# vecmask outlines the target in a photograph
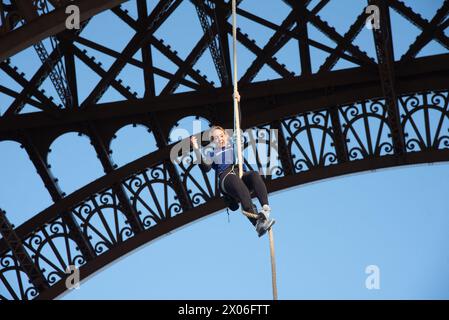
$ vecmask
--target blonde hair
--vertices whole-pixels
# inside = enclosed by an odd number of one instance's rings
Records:
[[[214,131],[215,130],[219,130],[223,132],[226,136],[229,136],[225,129],[223,127],[216,125],[215,125],[211,127],[209,131],[209,141],[211,142],[213,141],[213,137],[212,135]]]

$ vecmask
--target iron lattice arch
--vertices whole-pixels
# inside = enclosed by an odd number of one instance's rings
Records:
[[[0,92],[13,100],[0,117],[0,140],[15,140],[23,146],[55,203],[18,227],[13,226],[4,212],[0,210],[0,299],[53,299],[66,290],[67,266],[77,266],[84,278],[143,244],[182,226],[224,208],[217,186],[217,177],[198,171],[193,153],[182,154],[179,164],[170,161],[170,152],[175,144],[169,142],[170,129],[183,117],[194,115],[230,128],[233,115],[229,112],[231,75],[228,40],[231,31],[229,2],[222,0],[159,0],[152,6],[145,1],[103,1],[71,1],[86,11],[80,30],[65,30],[61,20],[67,1],[16,1],[1,1],[0,68],[2,73],[15,81],[23,88],[19,92],[0,83]],[[278,5],[288,9],[283,22],[275,23],[259,16],[244,6],[245,1],[239,1],[238,15],[271,30],[272,36],[261,46],[240,28],[238,32],[238,43],[254,54],[254,59],[240,76],[242,97],[242,126],[247,130],[244,147],[251,154],[251,141],[275,142],[278,163],[269,173],[263,161],[252,163],[245,159],[247,166],[263,174],[270,193],[309,182],[350,173],[396,166],[449,160],[449,90],[447,80],[449,72],[449,54],[416,57],[432,39],[449,50],[449,39],[444,32],[448,26],[449,1],[444,1],[430,22],[400,0],[370,0],[364,4],[346,33],[340,34],[319,13],[335,1],[279,1]],[[88,136],[104,169],[105,175],[67,196],[62,192],[47,162],[49,146],[61,135],[74,131]],[[158,150],[118,168],[111,159],[109,146],[116,132],[128,124],[141,124],[151,129],[157,141]],[[157,32],[182,5],[189,5],[203,33],[184,57],[173,49],[169,41],[159,37]],[[83,34],[102,11],[115,17],[134,32],[121,52]],[[397,12],[422,31],[400,59],[395,59],[390,11]],[[371,31],[375,54],[374,58],[353,43],[367,20],[366,5],[376,5],[380,11],[380,28]],[[14,55],[32,44],[43,63],[31,77],[25,75],[14,62]],[[75,60],[80,61],[100,77],[81,102]],[[119,78],[122,70],[131,65],[139,68],[145,89],[140,94]],[[276,54],[292,41],[296,43],[299,69],[294,69],[277,60]],[[194,66],[205,54],[210,56],[209,70],[215,72],[216,84]],[[312,25],[334,42],[334,48],[311,38],[309,32]],[[175,71],[166,70],[154,64],[156,50],[176,66]],[[313,69],[311,47],[327,52],[327,58],[317,67]],[[277,74],[269,81],[258,81],[257,74],[267,65]],[[124,97],[115,101],[101,102],[110,87]],[[109,66],[103,66],[100,59],[90,55],[86,48],[113,59]],[[355,67],[339,70],[334,68],[340,60],[350,61]],[[56,95],[52,97],[40,90],[48,83],[54,86]],[[157,77],[165,78],[165,84],[157,90]],[[134,15],[126,9],[132,5],[137,9]],[[271,129],[278,129],[274,138]],[[24,112],[30,107],[35,112]]]

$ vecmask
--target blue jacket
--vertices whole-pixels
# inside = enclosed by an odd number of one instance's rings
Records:
[[[194,149],[196,153],[198,159],[201,159],[200,168],[205,171],[208,172],[211,168],[215,170],[218,176],[226,170],[230,166],[236,163],[234,155],[234,149],[232,144],[228,144],[228,145],[219,149],[215,149],[215,150],[208,153],[206,159],[204,159],[198,149]],[[245,172],[248,170],[245,164],[243,164],[243,171]]]

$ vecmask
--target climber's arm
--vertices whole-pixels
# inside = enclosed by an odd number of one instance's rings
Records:
[[[192,136],[191,141],[193,146],[193,150],[196,156],[197,161],[201,170],[205,172],[207,172],[211,170],[212,166],[212,159],[203,156],[199,148],[198,141],[197,143],[197,138],[194,136]]]

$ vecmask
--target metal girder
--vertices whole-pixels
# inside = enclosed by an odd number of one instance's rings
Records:
[[[240,8],[237,9],[238,14],[252,21],[277,32],[281,27],[267,20],[257,16],[251,13]],[[309,45],[328,53],[332,54],[335,50],[335,49],[314,40],[309,38],[307,41]],[[299,31],[301,29],[297,27],[290,31],[286,30],[285,32],[288,37],[287,42],[290,38],[302,41],[302,36]],[[357,58],[349,55],[343,52],[340,52],[340,58],[343,58],[355,64],[363,65],[363,62]]]
[[[175,91],[179,84],[180,80],[184,78],[188,70],[192,69],[192,68],[204,52],[208,46],[211,36],[215,37],[217,33],[217,23],[225,24],[223,25],[220,30],[227,30],[224,32],[232,33],[230,24],[226,20],[231,14],[231,7],[229,2],[227,5],[221,5],[221,15],[223,18],[218,21],[214,21],[207,32],[201,38],[175,74],[175,76],[164,88],[161,93],[161,95],[167,95]],[[241,2],[241,0],[237,0],[237,4]],[[225,38],[222,35],[221,39]]]
[[[301,70],[301,75],[307,75],[312,73],[312,69],[310,53],[308,29],[306,15],[306,10],[308,2],[302,3],[296,3],[293,10],[296,11],[297,17],[297,25],[299,29],[299,39],[298,43],[300,56]],[[317,9],[317,12],[321,9],[316,7],[313,9]]]
[[[133,58],[129,60],[129,64],[133,65],[140,68],[147,70],[145,74],[151,74],[151,72],[160,76],[164,78],[169,79],[173,78],[173,74],[156,67],[147,64],[142,61],[137,60]],[[99,44],[91,41],[82,37],[77,37],[75,40],[76,42],[86,46],[117,59],[120,57],[120,53]],[[184,79],[180,83],[193,89],[197,90],[201,87],[197,83]],[[78,49],[77,52],[83,52],[75,46],[76,49]],[[181,59],[177,57],[178,61],[182,61]],[[154,42],[159,43],[159,40]],[[202,76],[197,75],[202,79]]]
[[[449,17],[445,22],[440,25],[441,30],[444,30],[448,28],[449,26]],[[447,42],[446,41],[445,47],[449,49],[449,38]]]
[[[285,175],[290,175],[294,174],[294,166],[292,156],[289,148],[288,147],[286,139],[284,133],[282,129],[282,125],[281,121],[276,121],[272,124],[271,128],[277,130],[278,134],[278,150],[279,156]]]
[[[64,39],[61,42],[61,48],[64,53],[64,58],[66,71],[67,81],[68,92],[70,92],[70,99],[71,103],[66,107],[75,109],[79,108],[79,100],[77,87],[77,79],[76,75],[77,75],[75,63],[74,53],[71,49],[71,43]]]
[[[87,131],[91,139],[91,142],[96,152],[106,174],[111,173],[115,167],[109,155],[109,152],[94,123],[90,122],[87,125]],[[122,185],[117,184],[112,186],[112,189],[117,196],[118,199],[129,224],[130,224],[132,231],[136,234],[140,233],[144,229],[142,224],[137,213],[132,206],[128,197]]]
[[[208,46],[210,47],[211,43],[218,34],[219,37],[218,46],[217,50],[211,49],[215,51],[218,51],[214,61],[217,60],[218,72],[222,74],[223,80],[228,79],[228,84],[232,78],[230,68],[231,64],[229,54],[229,48],[227,40],[227,32],[225,28],[230,24],[226,20],[231,14],[231,8],[230,3],[225,4],[222,0],[215,3],[217,11],[218,9],[217,19],[212,20],[212,24],[204,25],[203,27],[204,35],[193,49],[185,61],[176,73],[174,78],[167,84],[161,93],[162,96],[174,92],[178,86],[181,79],[185,77],[187,70],[190,70],[195,64]],[[237,7],[241,0],[237,0]],[[211,12],[209,12],[209,16],[211,16]],[[223,67],[219,65],[224,64]]]
[[[349,161],[347,146],[347,142],[342,132],[341,127],[342,129],[341,122],[339,116],[337,107],[330,107],[330,115],[333,129],[334,137],[334,145],[336,152],[337,158],[339,163],[344,163]]]
[[[346,49],[352,43],[355,38],[360,32],[365,25],[366,19],[366,14],[363,9],[363,12],[359,15],[354,23],[353,23],[341,42],[338,42],[337,46],[330,56],[326,58],[325,63],[320,67],[319,72],[329,71],[334,67],[338,60],[341,55]]]
[[[174,186],[175,191],[183,209],[185,211],[192,209],[193,207],[192,201],[190,199],[187,191],[183,185],[180,175],[178,171],[173,163],[167,159],[164,163],[170,176]],[[168,147],[168,142],[166,138],[167,134],[163,130],[160,125],[153,113],[150,113],[147,115],[148,127],[152,128],[157,145],[159,149],[163,149]]]
[[[2,85],[0,85],[0,92],[1,92],[15,99],[17,99],[20,95],[21,94],[17,92]],[[27,103],[37,108],[42,110],[43,109],[42,104],[38,101],[30,98],[26,98],[28,99],[25,99],[25,103]]]
[[[118,196],[120,202],[135,234],[140,233],[143,229],[142,224],[137,214],[131,205],[128,197],[122,185],[115,185],[113,189]],[[105,172],[110,173],[115,169],[105,145],[93,124],[90,121],[88,125],[93,138],[92,142],[105,171]],[[182,185],[179,174],[174,166],[171,162],[167,162],[166,166],[174,185],[175,191],[183,209],[186,210],[190,209],[192,205],[186,191]],[[145,115],[148,120],[148,127],[153,129],[158,147],[163,147],[167,145],[167,142],[165,136],[151,112]],[[74,48],[80,58],[96,72],[101,76],[103,76],[105,72],[101,67],[93,62],[82,52],[78,48]],[[115,80],[111,84],[128,99],[132,101],[137,100],[135,96],[128,91],[122,84]]]
[[[50,195],[55,203],[63,200],[64,194],[59,187],[57,181],[53,176],[40,150],[35,145],[29,134],[21,130],[19,134],[20,136],[21,142],[28,155]],[[87,261],[92,260],[95,256],[94,250],[82,232],[78,224],[75,220],[72,213],[68,210],[61,213],[61,218],[67,227],[70,235],[77,245],[86,260]]]
[[[213,34],[211,28],[212,24],[215,24],[218,29],[218,19],[216,19],[217,15],[211,13],[214,12],[215,14],[216,6],[209,0],[191,0],[195,7],[204,33],[205,35],[209,35],[208,44],[212,59],[218,76],[220,80],[221,86],[227,86],[230,84],[231,78],[228,78],[230,65],[226,65],[226,60],[224,51],[222,45],[223,42],[216,38],[221,34],[218,31],[217,34]]]
[[[107,265],[122,257],[127,253],[132,251],[141,246],[172,232],[177,229],[208,216],[210,212],[214,212],[223,209],[223,202],[220,198],[210,201],[208,208],[195,208],[189,211],[189,214],[181,214],[167,220],[165,223],[159,224],[151,229],[151,231],[146,231],[118,245],[112,250],[110,250],[100,256],[93,262],[80,267],[80,273],[84,279],[84,277],[99,271]],[[67,290],[64,284],[59,282],[38,296],[37,299],[42,300],[54,299]]]
[[[335,42],[339,43],[345,40],[340,34],[336,32],[334,28],[330,27],[328,23],[322,20],[319,16],[313,15],[308,12],[307,11],[307,15],[311,23]],[[374,61],[364,52],[363,52],[358,48],[353,45],[355,44],[349,44],[347,49],[353,56],[357,58],[361,61],[363,65],[367,66],[374,65]]]
[[[71,93],[69,89],[67,84],[65,68],[60,58],[55,65],[51,65],[51,60],[49,56],[48,52],[42,42],[39,42],[33,45],[43,65],[44,64],[49,64],[49,77],[64,107],[69,108],[72,106],[72,102]],[[56,50],[60,52],[59,44],[56,42]],[[58,41],[53,39],[52,39],[52,41]]]
[[[424,28],[422,33],[418,36],[414,43],[410,46],[406,53],[402,56],[401,60],[404,61],[410,60],[416,57],[416,56],[424,46],[432,40],[438,32],[438,39],[443,39],[443,45],[449,49],[448,45],[447,38],[444,34],[443,29],[439,26],[449,14],[449,0],[445,0],[443,4],[439,9],[428,25]]]
[[[378,6],[380,13],[380,28],[373,28],[373,32],[379,68],[379,72],[384,98],[386,102],[389,122],[395,153],[402,156],[405,152],[405,142],[403,132],[401,126],[396,90],[395,77],[394,56],[389,8],[388,4],[386,0],[368,0],[368,3],[374,5]]]
[[[297,18],[294,12],[291,12],[284,20],[281,24],[279,28],[270,39],[268,42],[256,57],[256,58],[248,68],[244,75],[241,77],[240,82],[242,84],[246,84],[252,82],[252,81],[260,70],[265,64],[269,63],[268,60],[272,59],[275,53],[286,44],[289,39],[286,35],[286,31],[290,31],[297,22]],[[292,76],[288,70],[282,70],[283,75],[288,77]],[[285,69],[285,65],[281,67]]]
[[[174,77],[169,81],[160,94],[162,96],[172,94],[176,90],[179,85],[180,81],[185,77],[189,70],[192,70],[193,66],[205,50],[206,50],[209,37],[208,35],[203,35],[201,39],[193,49],[186,59],[182,61],[180,66],[174,75]],[[209,83],[209,88],[213,88],[213,84]],[[152,42],[153,45],[157,46],[156,42]],[[206,81],[206,79],[203,80]]]
[[[284,21],[280,27],[267,26],[277,30],[263,50],[268,52],[267,56],[272,56],[284,46],[292,37],[298,39],[302,74],[306,75],[311,73],[311,66],[309,46],[313,44],[320,48],[325,50],[322,45],[308,39],[307,22],[309,21],[324,32],[338,43],[337,49],[326,50],[332,54],[320,69],[321,71],[330,70],[340,57],[344,57],[350,61],[363,65],[373,65],[372,61],[367,56],[367,55],[352,45],[353,38],[359,33],[365,23],[364,14],[360,15],[357,20],[348,32],[343,38],[318,17],[306,9],[307,3],[301,4],[291,1],[285,1],[292,7],[293,11]],[[253,63],[241,80],[242,83],[247,83],[252,80],[263,65],[265,55],[257,54],[258,58]],[[355,52],[354,56],[362,60],[357,60],[343,53],[347,46],[349,51]],[[260,18],[251,16],[260,23],[267,24]],[[292,29],[294,22],[296,22],[296,27]],[[292,17],[295,17],[295,21],[292,21]],[[279,73],[285,77],[287,75]]]
[[[106,173],[111,173],[115,168],[105,144],[98,131],[97,126],[92,121],[88,121],[87,126],[91,136],[91,141]],[[114,192],[116,193],[133,230],[137,234],[143,230],[142,224],[137,214],[131,205],[128,197],[122,185],[115,185],[113,188]],[[176,193],[181,202],[183,208],[187,210],[192,207],[192,205],[185,190],[180,182],[179,175],[172,163],[167,163],[167,168],[174,183]],[[151,112],[145,115],[148,119],[148,127],[152,128],[159,147],[167,146],[167,141],[165,140],[165,136]],[[101,76],[104,76],[105,72],[99,65],[95,63],[76,47],[73,48],[78,57],[83,61],[97,73]],[[131,92],[120,83],[114,79],[112,86],[115,88],[129,100],[132,101],[136,101],[137,99]]]
[[[48,288],[49,286],[44,276],[28,254],[22,243],[21,239],[15,232],[13,227],[9,221],[6,216],[6,212],[0,209],[0,232],[5,242],[22,269],[28,277],[30,281],[37,291],[41,292]]]
[[[128,43],[123,50],[119,59],[116,60],[111,66],[105,75],[100,81],[81,105],[81,108],[97,102],[105,92],[111,83],[141,46],[153,36],[153,34],[158,28],[169,16],[181,2],[180,0],[163,0],[158,3],[153,11],[145,20],[144,25],[144,29],[137,32]]]
[[[282,117],[297,112],[297,107],[288,107],[294,101],[298,101],[304,106],[304,110],[312,110],[332,103],[337,105],[370,97],[383,97],[383,92],[379,85],[380,77],[367,69],[359,68],[340,70],[291,79],[283,79],[266,82],[249,84],[241,91],[245,96],[245,104],[242,104],[242,111],[245,115],[244,119],[263,118],[270,120],[274,116]],[[0,119],[0,140],[13,138],[10,132],[18,129],[54,127],[89,121],[106,121],[123,117],[137,117],[150,112],[158,112],[159,119],[166,115],[174,115],[184,109],[193,110],[203,109],[207,106],[221,106],[229,103],[230,99],[229,93],[226,89],[218,88],[210,92],[198,92],[184,93],[167,97],[153,97],[137,99],[118,82],[112,86],[127,97],[132,98],[132,102],[126,100],[115,102],[99,104],[96,108],[89,108],[83,111],[59,110],[57,117],[52,117],[45,113],[22,114]],[[447,75],[449,71],[449,54],[436,56],[420,58],[411,63],[395,62],[396,76],[396,87],[397,93],[403,93],[443,88],[447,85]],[[76,53],[93,67],[98,65],[93,62],[78,49],[74,47]],[[265,105],[264,99],[277,96],[277,106]]]
[[[9,22],[7,17],[8,13],[8,11],[5,4],[3,4],[3,1],[0,1],[0,36],[3,32],[7,32],[10,28],[10,22]],[[10,4],[9,6],[11,6]]]
[[[81,51],[77,46],[72,46],[71,49],[76,57],[78,58],[102,78],[106,76],[107,71],[103,69],[101,65],[97,63],[90,59],[84,51]],[[120,80],[113,79],[109,85],[118,91],[123,97],[128,98],[133,97],[129,87],[125,87],[121,84]]]
[[[318,14],[320,10],[321,11],[330,1],[331,0],[321,0],[311,11],[312,14]]]
[[[409,7],[405,5],[402,1],[396,0],[389,1],[389,6],[405,18],[422,30],[428,29],[432,28],[431,27],[430,23],[420,15],[416,13]],[[449,20],[447,20],[446,23],[440,24],[439,28],[435,28],[433,35],[438,42],[443,46],[449,49],[449,37],[445,35],[444,31],[448,26]]]
[[[156,95],[155,82],[153,65],[152,50],[150,45],[143,45],[141,51],[143,67],[143,73],[145,85],[145,91],[144,96],[147,97]],[[137,1],[138,20],[140,29],[143,30],[145,29],[145,19],[148,15],[147,1]]]
[[[232,79],[231,65],[230,50],[227,31],[226,33],[224,26],[227,22],[226,7],[226,3],[222,0],[215,0],[215,11],[217,19],[216,22],[218,26],[218,36],[219,46],[222,51],[224,58],[225,71],[226,71],[228,79]],[[242,0],[239,0],[239,4]]]
[[[59,59],[53,65],[53,60],[49,56],[47,50],[42,42],[38,41],[33,45],[43,65],[44,64],[48,64],[50,78],[64,106],[68,107],[72,104],[71,95],[66,83],[64,67]],[[39,17],[38,12],[38,5],[44,5],[41,9],[47,11],[48,7],[46,2],[38,3],[33,4],[31,1],[23,0],[13,0],[13,2],[17,7],[19,12],[26,23],[28,23]],[[56,47],[58,46],[56,38],[52,36],[50,38],[52,45],[56,42]]]
[[[111,173],[115,168],[105,144],[94,124],[89,121],[88,124],[88,132],[90,132],[92,137],[92,143],[106,173]],[[143,230],[143,226],[137,214],[131,205],[128,197],[122,185],[116,185],[112,188],[117,195],[135,235]],[[170,175],[173,180],[175,187],[175,191],[179,198],[184,209],[187,210],[192,207],[191,203],[184,188],[181,186],[179,175],[172,163],[168,163],[167,167]],[[168,142],[164,139],[164,135],[159,127],[152,114],[148,113],[146,116],[148,117],[148,127],[152,128],[155,135],[156,140],[159,147],[166,146]],[[100,66],[92,61],[82,52],[76,47],[75,51],[80,58],[96,72],[101,76],[104,76],[105,72]],[[112,85],[129,100],[134,101],[138,99],[119,82],[114,80]]]
[[[242,33],[238,27],[237,30],[237,37],[238,41],[248,49],[259,59],[264,59],[264,62],[268,65],[283,78],[293,78],[294,74],[285,67],[285,65],[280,64],[275,57],[266,54],[263,49],[256,45],[254,41],[249,38],[247,34]],[[226,28],[229,34],[232,34],[232,28],[231,24],[227,23]]]
[[[29,96],[34,95],[42,101],[42,107],[45,111],[51,107],[51,113],[60,108],[54,104],[52,100],[46,97],[38,88],[49,74],[59,94],[67,98],[61,98],[63,102],[70,102],[66,106],[71,106],[75,102],[78,106],[78,97],[76,88],[70,88],[76,84],[75,72],[69,75],[70,83],[68,87],[64,83],[56,84],[62,81],[62,76],[61,71],[57,72],[54,70],[56,65],[61,64],[62,54],[60,48],[56,47],[50,55],[45,52],[41,59],[43,63],[29,82],[21,75],[13,69],[9,68],[9,59],[0,63],[0,67],[18,82],[22,84],[23,89],[19,97],[15,99],[5,113],[5,117],[20,112]],[[73,63],[70,59],[71,52],[66,52],[68,46],[74,41],[74,37],[80,33],[87,24],[89,20],[85,20],[80,26],[80,30],[70,31],[62,33],[58,41],[64,42],[64,51],[69,57],[66,61],[69,67],[74,67]],[[60,90],[57,89],[59,85]],[[71,93],[73,89],[74,94]]]
[[[183,77],[180,76],[181,70],[187,74],[194,80],[198,83],[198,90],[205,88],[213,88],[213,85],[198,72],[193,69],[192,66],[187,66],[186,62],[178,56],[176,51],[171,50],[170,45],[165,44],[162,39],[158,39],[153,36],[150,41],[151,45],[152,45],[163,54],[180,68],[169,78],[169,83],[176,83],[173,89],[175,90],[179,84],[183,84],[187,80]]]
[[[11,0],[12,4],[14,4],[22,18],[28,21],[31,21],[39,17],[37,10],[37,6],[33,5],[32,1],[22,0]]]
[[[40,105],[41,109],[52,114],[59,109],[51,99],[45,96],[43,92],[39,91],[38,88],[48,74],[49,70],[47,65],[42,65],[31,79],[28,81],[13,67],[9,63],[9,61],[0,62],[0,68],[22,86],[23,88],[19,95],[7,109],[3,116],[10,116],[19,112],[23,107],[26,101],[33,95],[40,100],[42,104]],[[56,59],[57,54],[54,52],[50,55],[50,59]]]
[[[312,24],[332,40],[337,43],[344,42],[344,38],[332,27],[325,21],[320,18],[317,14],[313,14],[311,11],[304,7],[302,9],[305,15],[306,20]],[[347,51],[349,51],[353,56],[358,58],[363,64],[367,66],[375,64],[370,57],[366,53],[362,51],[357,47],[350,43],[347,47]],[[283,0],[286,4],[295,9],[296,3],[294,0]]]
[[[0,42],[2,45],[0,48],[0,61],[1,61],[42,40],[50,36],[65,30],[65,23],[68,15],[65,12],[66,7],[61,7],[45,15],[40,16],[26,24],[22,27],[7,33],[0,37]],[[85,21],[98,13],[116,6],[126,1],[127,0],[75,0],[69,4],[76,5],[80,8],[81,16],[81,21]]]

